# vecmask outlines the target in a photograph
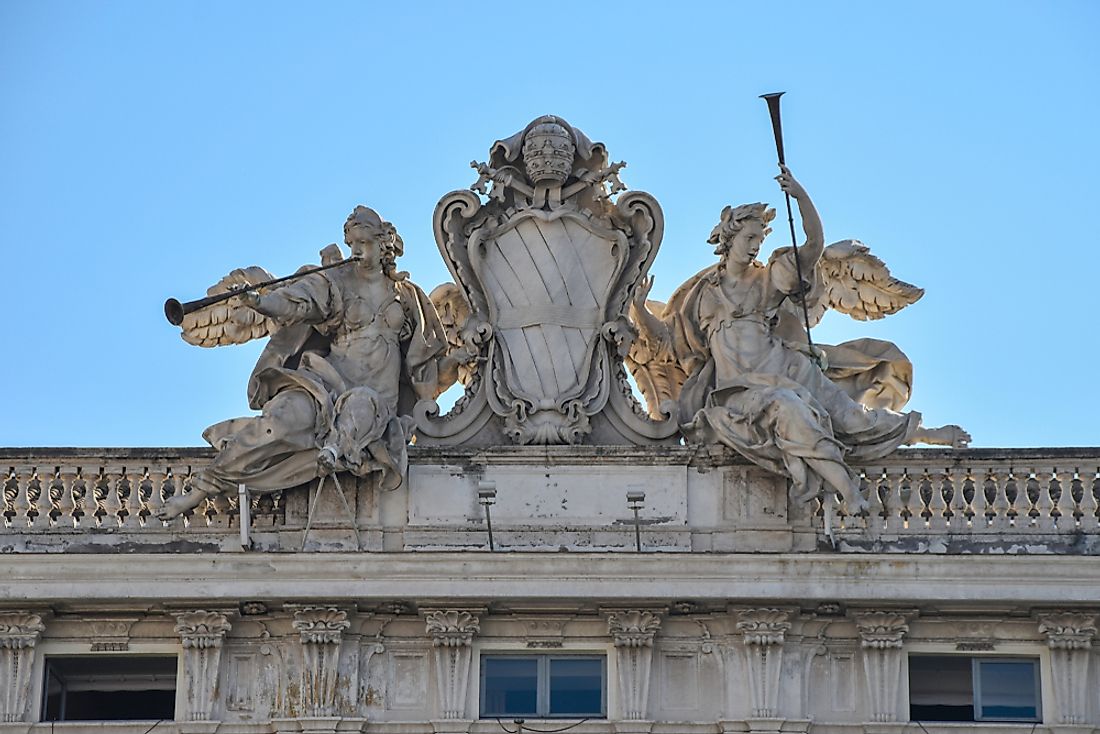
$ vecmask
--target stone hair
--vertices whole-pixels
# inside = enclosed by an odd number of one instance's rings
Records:
[[[763,203],[752,203],[735,207],[727,206],[722,210],[720,222],[713,229],[707,241],[710,244],[717,244],[735,236],[737,232],[741,230],[746,220],[755,219],[761,221],[765,226],[765,235],[772,231],[766,226],[776,215],[776,210]]]

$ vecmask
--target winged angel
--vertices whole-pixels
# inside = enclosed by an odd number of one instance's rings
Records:
[[[306,274],[292,281],[260,292],[253,286],[272,277],[259,267],[236,270],[210,289],[209,295],[240,289],[240,296],[186,315],[182,337],[191,344],[206,347],[236,344],[271,336],[248,382],[249,405],[261,415],[228,420],[209,427],[202,436],[218,450],[212,464],[193,475],[191,492],[170,498],[158,515],[166,520],[197,506],[210,495],[235,492],[238,483],[260,492],[289,488],[341,470],[361,477],[377,472],[380,489],[399,487],[407,469],[407,447],[412,431],[411,407],[419,399],[434,399],[455,381],[463,357],[461,350],[448,352],[447,338],[430,299],[395,266],[404,246],[394,227],[369,208],[361,206],[354,210],[344,226],[345,242],[353,253],[344,266]],[[337,264],[343,255],[336,244],[321,251],[323,265]]]
[[[924,291],[894,279],[865,246],[850,240],[825,247],[821,221],[807,192],[784,166],[778,183],[798,204],[807,241],[795,252],[790,248],[778,248],[765,264],[756,259],[776,211],[761,203],[725,208],[709,239],[721,261],[692,277],[675,291],[667,304],[646,300],[652,279],[637,291],[630,312],[640,331],[628,360],[648,403],[651,415],[659,415],[662,403],[675,400],[688,441],[726,444],[760,466],[790,478],[795,496],[808,500],[824,487],[843,496],[853,512],[861,511],[867,504],[859,492],[859,479],[846,461],[881,458],[903,444],[918,442],[963,447],[971,437],[959,427],[923,428],[919,412],[900,412],[911,392],[911,364],[892,343],[867,339],[811,351],[801,330],[801,293],[807,292],[807,307],[815,323],[831,307],[860,319],[878,319],[915,301]]]

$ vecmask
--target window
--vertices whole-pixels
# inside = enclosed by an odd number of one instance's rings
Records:
[[[46,657],[42,721],[113,720],[170,720],[175,718],[177,657],[119,656]]]
[[[605,656],[561,655],[486,655],[481,657],[480,707],[482,718],[521,716],[545,718],[602,718],[606,716],[606,660]]]
[[[910,719],[916,721],[970,722],[983,721],[1012,721],[1035,722],[1040,721],[1038,660],[1025,658],[976,658],[960,656],[911,655],[909,661]]]

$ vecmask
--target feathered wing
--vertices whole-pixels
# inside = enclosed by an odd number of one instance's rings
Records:
[[[877,320],[896,312],[920,299],[924,293],[923,289],[893,277],[884,262],[870,252],[869,248],[857,240],[844,240],[827,246],[817,266],[818,279],[808,303],[811,326],[819,322],[827,309],[832,308],[859,320]]]
[[[448,354],[454,353],[464,348],[463,331],[471,314],[471,310],[461,289],[454,282],[445,282],[432,290],[428,296],[438,315],[446,337],[448,346]],[[470,365],[464,364],[459,367],[458,380],[464,386],[469,384],[473,376],[473,371]]]
[[[202,347],[212,347],[239,344],[270,335],[274,330],[275,326],[272,320],[245,306],[236,298],[232,298],[195,311],[186,315],[181,326],[183,339],[190,344]],[[216,295],[235,290],[246,290],[259,283],[274,279],[273,275],[258,265],[234,270],[206,291],[208,296]]]

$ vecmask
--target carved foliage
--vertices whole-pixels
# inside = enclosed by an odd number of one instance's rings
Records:
[[[902,652],[903,640],[909,629],[908,622],[914,612],[880,611],[866,611],[852,614],[860,638],[871,719],[876,722],[891,722],[897,719],[897,700],[904,656]]]
[[[744,654],[750,680],[750,688],[753,718],[774,718],[778,716],[779,689],[785,636],[791,627],[788,611],[771,608],[742,610],[735,627],[742,635]]]
[[[1088,677],[1089,657],[1093,639],[1097,633],[1097,613],[1062,611],[1039,615],[1039,631],[1046,636],[1051,652],[1051,660],[1058,719],[1063,724],[1085,724],[1088,720],[1089,696]]]
[[[295,611],[293,626],[299,633],[302,649],[303,663],[300,689],[303,714],[312,717],[328,717],[336,714],[336,688],[341,641],[343,632],[350,627],[347,612],[333,607],[308,607]]]
[[[33,649],[40,635],[45,629],[41,615],[28,612],[0,612],[0,680],[3,684],[0,694],[0,722],[23,722],[29,705],[33,659]]]
[[[231,625],[223,613],[198,610],[178,614],[175,630],[180,637],[184,651],[183,657],[186,695],[187,718],[193,721],[210,721],[213,715],[213,704],[217,687],[222,645],[226,633],[231,629]]]
[[[608,628],[617,649],[620,692],[624,718],[628,720],[644,720],[647,715],[653,652],[652,647],[654,638],[661,625],[662,619],[659,610],[626,610],[608,614]]]
[[[437,690],[441,719],[462,719],[465,715],[466,694],[472,657],[471,646],[473,636],[481,631],[479,619],[471,610],[433,610],[425,614],[426,631],[433,639]]]

